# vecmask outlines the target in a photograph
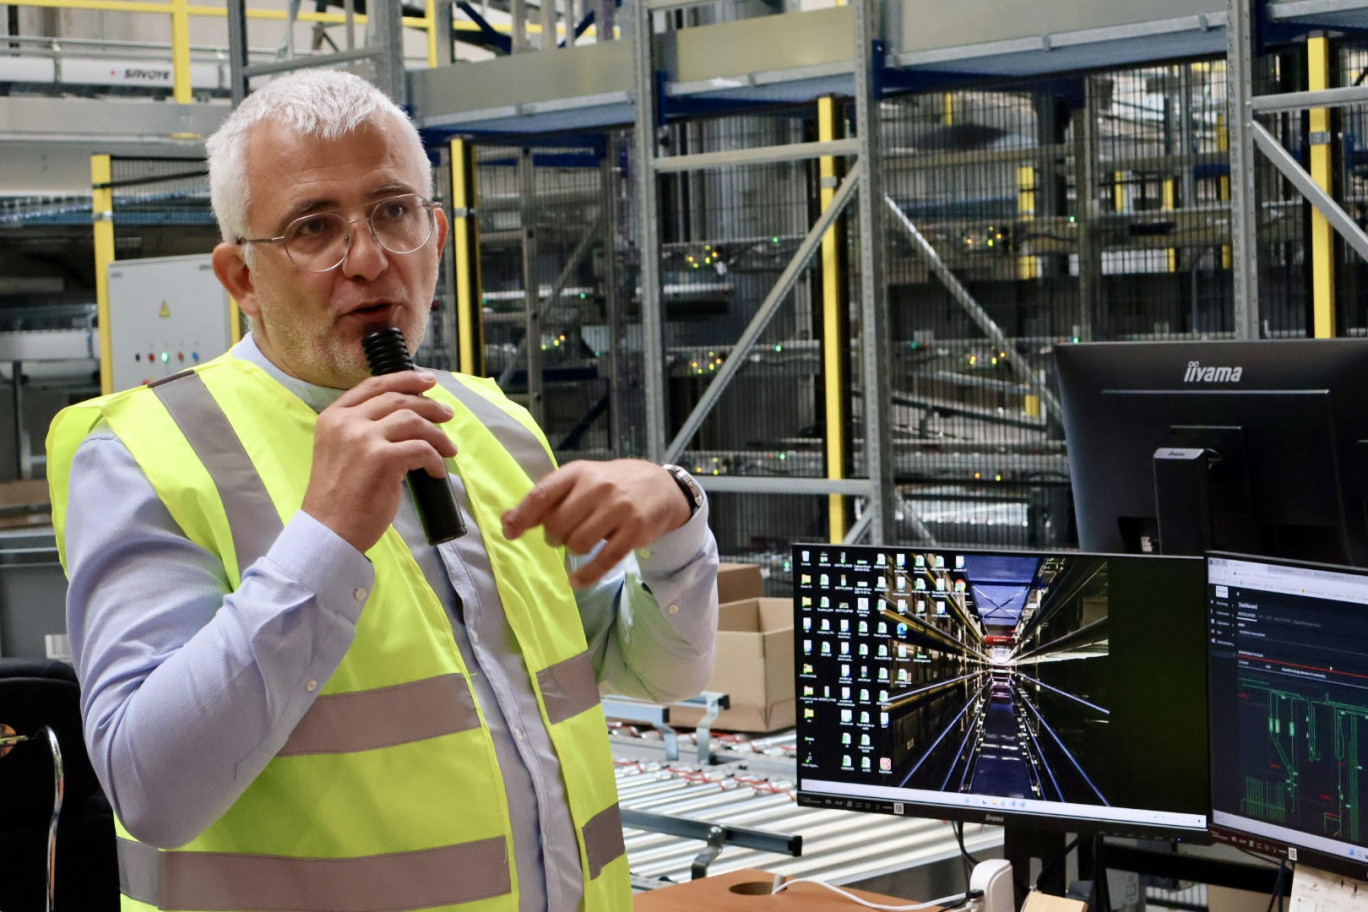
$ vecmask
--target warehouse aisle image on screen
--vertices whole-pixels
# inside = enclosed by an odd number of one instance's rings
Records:
[[[1200,562],[1073,554],[970,553],[829,546],[798,553],[797,597],[800,706],[800,771],[811,782],[870,786],[874,797],[1027,814],[1064,805],[1096,808],[1101,820],[1113,809],[1149,809],[1155,781],[1176,787],[1170,808],[1201,813],[1207,786],[1180,766],[1205,769],[1203,589]]]

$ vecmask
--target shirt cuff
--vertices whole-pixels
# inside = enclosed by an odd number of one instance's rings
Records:
[[[708,550],[712,534],[708,526],[709,505],[705,495],[704,503],[685,524],[661,537],[649,545],[634,552],[642,578],[648,585],[654,580],[661,580],[671,577],[699,558],[702,553]]]
[[[359,619],[362,608],[374,584],[374,566],[366,556],[332,530],[302,510],[296,513],[280,534],[266,556],[286,578],[294,580],[305,590],[315,594],[319,604],[332,607],[354,624]]]

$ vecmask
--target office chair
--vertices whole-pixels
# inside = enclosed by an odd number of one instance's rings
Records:
[[[91,768],[82,737],[78,686],[74,669],[61,662],[20,658],[0,658],[0,858],[5,859],[4,876],[0,878],[0,908],[8,912],[114,912],[119,908],[118,876],[112,813]]]

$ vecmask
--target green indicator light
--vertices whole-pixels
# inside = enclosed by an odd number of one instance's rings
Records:
[[[777,244],[780,242],[780,238],[776,236],[772,238],[773,243]]]
[[[163,363],[169,362],[169,352],[163,352],[160,354],[160,358]]]

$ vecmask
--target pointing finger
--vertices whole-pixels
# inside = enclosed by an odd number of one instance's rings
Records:
[[[504,513],[502,517],[503,535],[510,540],[516,539],[529,529],[541,524],[564,496],[570,483],[569,478],[563,471],[557,470],[537,484],[518,505]]]

